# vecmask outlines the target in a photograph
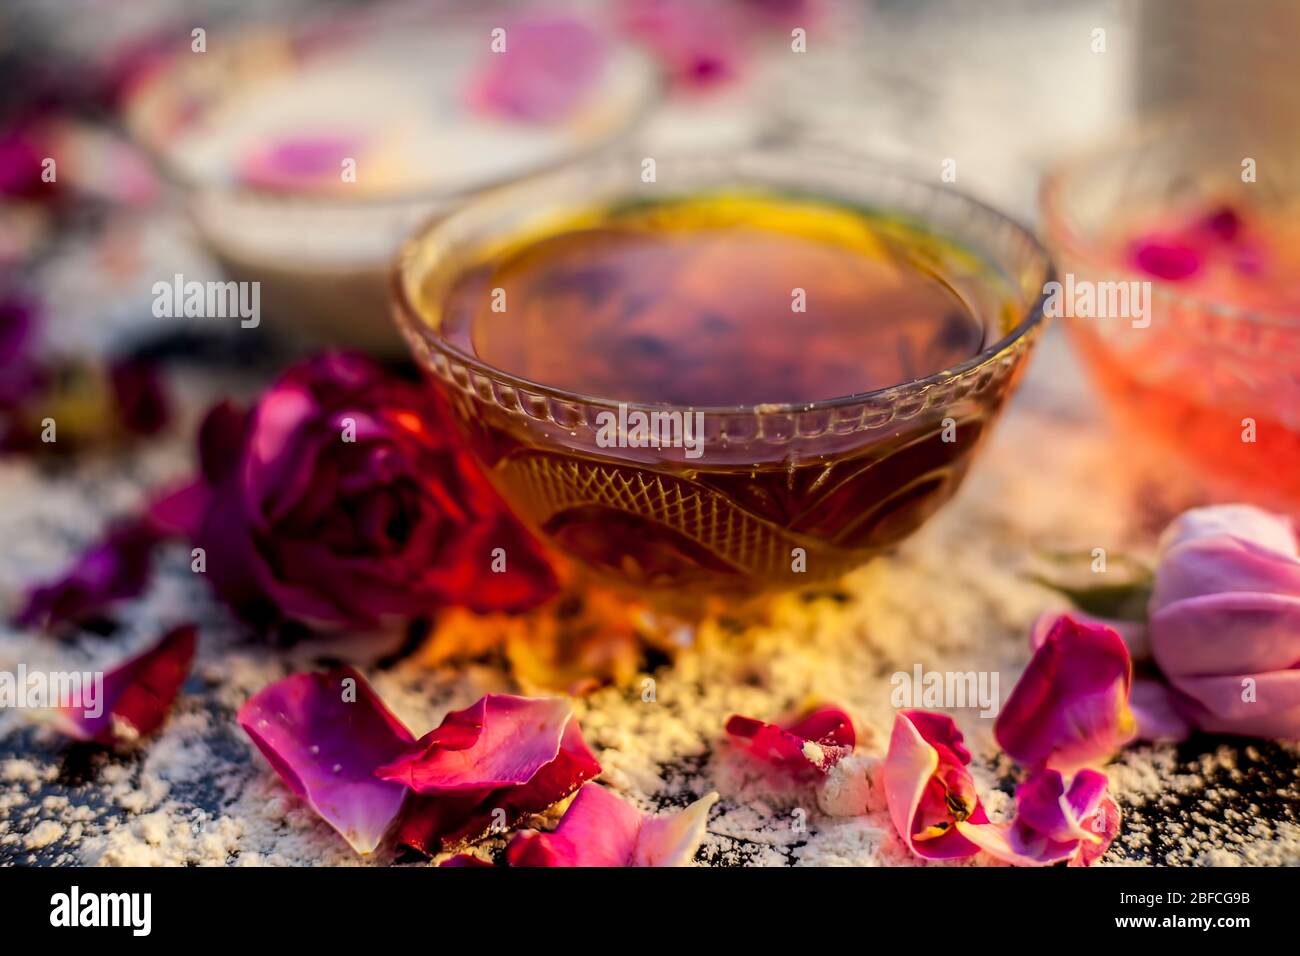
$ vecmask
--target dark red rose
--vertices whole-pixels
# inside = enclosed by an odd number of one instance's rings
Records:
[[[480,611],[523,610],[554,594],[557,580],[535,540],[520,527],[452,434],[427,391],[354,354],[327,354],[299,364],[283,375],[247,414],[223,404],[211,411],[200,432],[200,459],[209,497],[197,530],[196,543],[205,549],[208,575],[220,594],[244,617],[265,627],[286,619],[320,626],[373,626],[388,618],[413,616],[449,604]],[[505,571],[493,571],[494,553],[505,558]]]

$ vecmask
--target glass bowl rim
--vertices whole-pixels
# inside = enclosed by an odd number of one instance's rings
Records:
[[[405,241],[391,271],[393,309],[398,327],[411,344],[418,343],[500,385],[573,405],[613,409],[622,408],[664,412],[699,412],[709,416],[802,415],[877,403],[896,405],[936,387],[976,377],[1024,345],[1045,321],[1046,286],[1055,279],[1055,265],[1048,251],[1031,230],[993,206],[963,192],[936,185],[903,171],[896,165],[867,156],[854,155],[843,158],[875,177],[889,178],[933,195],[944,194],[1013,230],[1042,266],[1042,285],[1017,322],[1007,333],[969,358],[923,377],[881,388],[814,401],[725,405],[688,405],[669,402],[623,401],[552,386],[508,372],[452,345],[422,318],[406,292],[411,264],[421,245],[477,213],[481,203],[506,203],[517,193],[545,188],[547,181],[573,175],[593,159],[582,160],[487,191],[448,215],[434,217]],[[717,157],[721,152],[698,149],[673,152],[660,157],[675,161]],[[783,146],[751,148],[727,155],[800,155]],[[612,162],[620,153],[595,157],[599,162]],[[625,157],[640,157],[640,153],[620,150]],[[920,216],[913,216],[923,226],[927,225]]]
[[[136,99],[146,91],[164,84],[175,71],[193,67],[188,54],[179,51],[168,55],[127,90],[118,113],[119,125],[129,141],[141,151],[164,181],[171,187],[203,197],[219,197],[236,202],[255,202],[270,206],[313,207],[322,210],[386,210],[417,204],[455,204],[530,176],[546,174],[597,155],[643,124],[665,93],[665,80],[644,51],[620,39],[615,45],[641,61],[647,77],[631,109],[604,134],[570,151],[515,172],[506,172],[465,187],[430,187],[349,196],[348,191],[317,189],[286,191],[271,186],[239,182],[213,182],[183,171],[156,137],[147,136],[134,117]],[[302,23],[283,16],[239,29],[230,46],[245,46],[267,28],[281,27],[295,51],[313,38],[347,36],[350,29],[356,32],[393,30],[408,16],[413,23],[432,22],[440,26],[470,26],[483,23],[484,12],[451,5],[425,8],[394,0],[374,6],[356,9],[343,23],[319,10]]]
[[[1285,328],[1300,328],[1300,317],[1282,312],[1248,308],[1216,300],[1207,296],[1177,291],[1175,283],[1142,274],[1114,257],[1106,255],[1074,228],[1064,192],[1077,177],[1093,169],[1095,165],[1124,152],[1133,154],[1162,138],[1188,134],[1199,128],[1192,119],[1179,113],[1146,123],[1131,126],[1128,134],[1114,134],[1105,142],[1093,145],[1057,162],[1046,171],[1041,181],[1038,192],[1045,241],[1082,262],[1090,269],[1119,273],[1137,280],[1150,282],[1152,296],[1179,308],[1205,312],[1226,320]],[[1224,128],[1233,129],[1244,125],[1228,123]]]

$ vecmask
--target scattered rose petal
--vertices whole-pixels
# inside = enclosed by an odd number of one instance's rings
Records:
[[[531,698],[489,694],[468,708],[448,714],[440,726],[419,740],[419,747],[375,771],[381,778],[400,782],[418,793],[448,793],[485,791],[527,783],[558,754],[562,736],[572,716],[572,705],[562,698]]]
[[[375,776],[375,769],[405,752],[415,740],[405,726],[389,711],[360,674],[348,667],[327,672],[295,674],[269,686],[248,700],[238,713],[238,721],[286,784],[363,855],[374,851],[400,812],[406,793],[405,786]]]
[[[126,739],[135,739],[153,731],[164,721],[179,690],[189,673],[196,646],[196,628],[192,625],[184,625],[167,632],[155,645],[106,672],[103,677],[102,694],[98,700],[88,700],[85,694],[71,706],[58,712],[52,726],[75,739],[109,745]]]
[[[244,157],[240,164],[239,177],[242,182],[253,187],[289,192],[313,189],[338,183],[345,158],[358,158],[364,146],[362,138],[357,136],[327,133],[314,135],[295,135],[274,141]]]
[[[1064,614],[1059,617],[1037,649],[998,716],[994,732],[1001,747],[1016,760],[1032,768],[1048,767],[1068,772],[1093,763],[1104,762],[1136,736],[1136,723],[1127,704],[1131,681],[1131,663],[1125,643],[1114,630]]]
[[[149,584],[155,547],[162,541],[187,534],[191,530],[206,499],[202,485],[191,482],[159,493],[138,515],[118,520],[101,539],[90,546],[56,579],[29,589],[23,607],[14,618],[16,626],[50,628],[66,623],[94,624],[114,602],[139,596]]]
[[[601,768],[583,740],[569,701],[561,699],[533,699],[504,695],[487,695],[469,708],[448,714],[440,726],[375,770],[377,777],[405,785],[414,791],[397,838],[402,843],[428,855],[481,836],[495,826],[508,827],[526,815],[541,812],[573,793],[579,786],[599,773]]]
[[[696,0],[624,0],[622,18],[625,29],[648,46],[658,58],[673,81],[685,88],[702,89],[730,81],[738,75],[744,61],[742,36],[743,24],[733,11],[721,4],[701,3]]]
[[[987,817],[975,791],[974,783],[966,767],[971,757],[953,720],[943,715],[906,709],[897,713],[883,770],[884,787],[891,817],[897,831],[913,854],[926,859],[948,859],[973,855],[978,849],[954,825],[967,820],[974,824],[988,823]]]
[[[1087,828],[1086,824],[1107,792],[1108,780],[1105,774],[1095,770],[1083,769],[1073,776],[1067,791],[1064,777],[1058,771],[1048,770],[1033,772],[1016,790],[1018,817],[1030,828],[1054,841],[1088,840],[1095,842],[1095,831]]]
[[[805,775],[810,771],[825,774],[842,758],[852,752],[856,740],[852,720],[842,709],[824,706],[811,711],[787,727],[766,723],[753,718],[733,714],[726,723],[726,732],[747,745],[755,757],[798,775]]]
[[[535,122],[553,122],[563,119],[588,96],[601,77],[609,53],[607,40],[593,27],[580,19],[563,16],[536,16],[523,19],[506,29],[507,44],[503,52],[488,52],[470,88],[471,105],[484,113]]]
[[[1118,619],[1099,616],[1075,609],[1068,612],[1075,620],[1087,626],[1110,628],[1120,635],[1132,658],[1149,656],[1148,640],[1145,622]],[[1048,611],[1039,615],[1031,626],[1029,638],[1030,649],[1035,651],[1043,644],[1061,616],[1062,611]]]
[[[1037,770],[1019,786],[1016,793],[1017,811],[1015,819],[1009,824],[958,822],[957,827],[966,838],[997,859],[1018,866],[1041,866],[1070,861],[1072,865],[1087,865],[1103,855],[1118,831],[1119,817],[1118,808],[1107,792],[1108,781],[1105,774],[1084,768],[1075,775],[1067,788],[1064,777],[1056,770]]]
[[[1195,247],[1174,239],[1151,237],[1135,242],[1130,251],[1131,258],[1136,267],[1146,274],[1159,279],[1170,281],[1183,280],[1197,273],[1201,267],[1201,255]]]
[[[113,602],[139,595],[147,585],[152,567],[152,552],[160,537],[158,531],[148,520],[128,519],[111,528],[103,538],[86,550],[62,576],[31,589],[15,620],[16,626],[49,628],[64,623],[84,623],[97,617]]]
[[[439,867],[468,868],[492,868],[494,864],[471,855],[462,853],[450,857],[439,864]]]
[[[709,810],[719,797],[713,792],[682,810],[658,816],[646,815],[608,789],[588,783],[579,791],[553,833],[524,832],[516,835],[507,849],[507,858],[511,866],[546,867],[668,867],[685,866],[692,861],[705,832]]]

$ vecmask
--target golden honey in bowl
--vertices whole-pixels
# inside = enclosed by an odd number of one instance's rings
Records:
[[[579,169],[555,178],[565,195],[556,203],[546,183],[520,187],[442,222],[407,246],[398,277],[398,320],[492,481],[521,518],[578,564],[667,604],[689,604],[705,593],[763,592],[832,578],[899,542],[953,495],[1016,378],[1039,325],[1047,263],[1033,239],[995,213],[949,193],[883,178],[871,202],[855,202],[834,192],[741,181],[725,163],[687,190],[630,190]],[[927,201],[960,218],[962,238],[926,224]],[[778,169],[798,179],[808,171],[777,158]],[[888,204],[892,189],[904,190],[913,206]]]

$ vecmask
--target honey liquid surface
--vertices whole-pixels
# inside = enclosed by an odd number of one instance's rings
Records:
[[[903,220],[806,198],[718,194],[592,210],[470,253],[443,295],[429,295],[440,333],[454,347],[523,379],[607,400],[710,408],[808,402],[862,393],[915,380],[961,363],[1007,332],[1017,319],[1007,283],[978,257]],[[1005,394],[1008,382],[882,425],[793,442],[757,440],[705,445],[698,459],[652,448],[599,447],[586,432],[452,390],[454,413],[488,473],[520,516],[557,548],[612,580],[691,602],[702,593],[796,586],[840,573],[904,538],[953,494]],[[761,412],[709,412],[744,419],[752,429]]]
[[[488,363],[522,378],[569,391],[618,401],[703,406],[809,402],[872,391],[931,375],[977,354],[985,343],[986,320],[976,313],[987,306],[942,277],[943,258],[956,252],[900,223],[809,200],[721,194],[598,212],[567,227],[505,247],[461,276],[444,303],[444,335]]]

